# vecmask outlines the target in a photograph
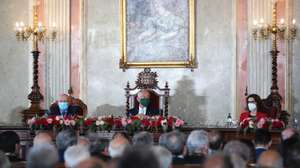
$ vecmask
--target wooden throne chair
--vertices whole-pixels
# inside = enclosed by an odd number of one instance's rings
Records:
[[[261,99],[262,103],[262,112],[266,113],[268,117],[272,118],[273,119],[279,119],[285,122],[285,124],[288,124],[288,117],[291,115],[286,111],[282,110],[282,104],[281,106],[282,100],[282,99],[281,95],[277,92],[273,93],[271,93],[267,98]],[[248,95],[247,86],[246,89],[245,96],[247,97]]]
[[[167,116],[168,116],[168,104],[169,92],[170,90],[168,86],[168,82],[166,82],[164,88],[159,87],[157,78],[158,76],[156,72],[152,72],[150,68],[145,68],[142,72],[138,73],[137,79],[135,82],[135,86],[131,87],[129,81],[128,81],[125,89],[126,103],[125,110],[127,115],[129,110],[135,107],[138,107],[138,103],[136,99],[137,95],[140,90],[145,89],[149,91],[150,95],[150,99],[151,105],[150,103],[151,108],[158,109],[159,109],[160,113],[160,115]]]

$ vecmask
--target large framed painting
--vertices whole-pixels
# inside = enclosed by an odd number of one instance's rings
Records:
[[[121,49],[120,68],[124,69],[129,68],[135,68],[139,67],[143,68],[148,67],[181,67],[196,68],[195,57],[195,0],[120,0],[120,7]]]

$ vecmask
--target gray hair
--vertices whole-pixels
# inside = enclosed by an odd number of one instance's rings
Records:
[[[67,129],[65,130],[64,130],[60,132],[59,133],[56,137],[56,145],[59,150],[64,150],[68,148],[68,147],[76,144],[77,142],[77,136],[75,131],[71,129]]]
[[[67,167],[73,168],[77,166],[80,162],[90,158],[90,154],[88,148],[86,146],[80,145],[76,145],[68,147],[64,154],[66,168]]]
[[[201,152],[204,154],[202,150],[208,150],[209,143],[208,134],[206,131],[202,130],[193,130],[189,135],[186,143],[189,154],[195,154]]]
[[[169,168],[172,164],[172,155],[170,151],[165,148],[161,146],[152,146],[151,149],[154,153],[157,158],[157,159],[159,162],[160,168]]]
[[[228,142],[226,145],[225,145],[223,150],[224,154],[229,155],[229,156],[233,154],[234,154],[241,157],[243,160],[248,161],[250,160],[251,156],[251,152],[249,147],[245,144],[239,141],[236,140]]]
[[[125,150],[128,145],[129,147],[129,143],[126,138],[126,141],[124,137],[124,139],[116,138],[118,139],[114,139],[110,141],[108,148],[109,155],[113,158],[119,157],[122,156],[122,155]]]
[[[240,156],[236,154],[230,154],[229,156],[233,166],[233,168],[247,168],[247,161],[245,160]]]
[[[40,167],[47,168],[52,168],[57,164],[59,159],[57,150],[55,148],[53,145],[45,143],[46,144],[40,144],[36,145],[31,148],[27,157],[27,168],[42,168]]]
[[[4,152],[0,151],[0,167],[3,168],[10,168],[11,166],[11,164],[7,156],[6,156]]]
[[[132,141],[133,145],[153,145],[153,137],[151,133],[145,131],[141,131],[143,132],[140,132],[134,135]]]
[[[38,132],[34,138],[33,143],[33,145],[44,144],[44,143],[53,144],[53,142],[52,137],[46,132],[41,132],[43,131],[39,132]]]
[[[185,143],[185,135],[182,133],[178,131],[172,131],[172,132],[165,134],[164,134],[160,140],[159,144],[162,146],[163,146],[169,150],[173,155],[180,155],[182,154]]]
[[[82,145],[85,146],[90,147],[91,143],[89,139],[89,138],[83,136],[79,136],[77,139],[77,143],[78,145]]]

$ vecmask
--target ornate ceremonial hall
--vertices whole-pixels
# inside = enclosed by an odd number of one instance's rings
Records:
[[[0,168],[152,168],[300,168],[300,35],[300,0],[0,0],[0,96]]]

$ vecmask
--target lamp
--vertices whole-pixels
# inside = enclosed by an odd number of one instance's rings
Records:
[[[43,41],[46,39],[50,39],[54,40],[55,39],[57,34],[56,30],[56,26],[54,22],[52,26],[49,30],[38,21],[38,18],[37,5],[33,5],[33,25],[29,26],[27,26],[22,22],[16,22],[15,27],[16,37],[18,41],[25,41],[32,40],[33,44],[33,48],[32,52],[33,58],[33,84],[31,88],[31,91],[27,98],[29,99],[31,104],[29,108],[21,113],[23,113],[23,122],[25,122],[26,124],[27,119],[32,117],[36,115],[40,115],[44,112],[42,111],[40,105],[40,101],[43,100],[43,96],[40,92],[40,88],[38,82],[38,62],[39,54],[38,43]]]
[[[277,2],[275,2],[273,7],[273,11],[272,24],[269,24],[265,23],[264,19],[262,17],[258,22],[256,19],[253,21],[252,36],[253,36],[255,40],[262,39],[269,39],[270,35],[275,33],[276,34],[278,35],[280,39],[290,40],[294,40],[296,37],[297,28],[296,27],[296,21],[297,20],[293,19],[291,21],[292,24],[286,24],[284,19],[282,17],[279,22],[278,24],[277,21],[277,13],[276,9],[277,5]]]

